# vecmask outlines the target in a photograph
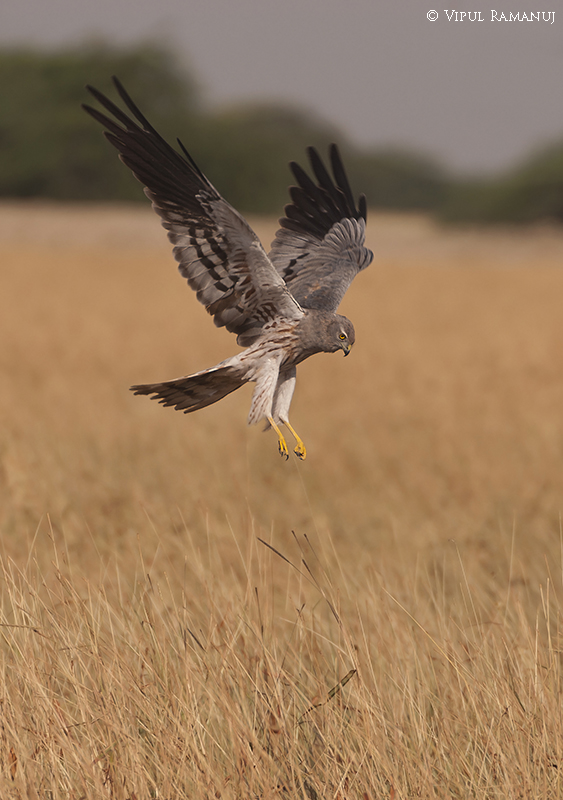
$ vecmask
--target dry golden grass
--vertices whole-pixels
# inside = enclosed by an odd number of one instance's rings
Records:
[[[563,794],[562,650],[563,366],[563,234],[552,230],[444,232],[423,218],[376,217],[369,222],[375,264],[355,282],[342,308],[356,325],[357,343],[351,358],[320,356],[301,366],[292,419],[308,446],[307,462],[280,460],[274,435],[245,427],[250,387],[195,415],[180,415],[126,391],[131,383],[171,378],[203,368],[236,351],[232,336],[214,327],[174,269],[167,242],[149,209],[0,205],[0,415],[0,505],[2,605],[0,632],[0,797],[5,798],[241,798],[341,798],[556,798]],[[272,239],[276,223],[255,222],[265,244]]]

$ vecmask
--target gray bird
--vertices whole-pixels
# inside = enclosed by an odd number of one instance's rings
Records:
[[[357,209],[336,144],[330,146],[331,177],[314,147],[307,149],[316,184],[296,162],[289,164],[298,185],[290,187],[291,204],[287,205],[269,255],[243,217],[215,190],[178,139],[182,154],[172,148],[148,122],[115,76],[112,80],[131,117],[95,88],[88,86],[88,90],[114,119],[85,104],[83,108],[107,129],[103,133],[139,181],[168,234],[179,269],[217,324],[236,334],[243,351],[204,371],[169,381],[131,386],[131,391],[158,399],[161,404],[189,413],[210,405],[250,381],[256,382],[247,423],[254,424],[263,419],[276,431],[280,455],[289,458],[288,446],[279,425],[284,424],[296,439],[295,454],[304,460],[306,447],[289,422],[289,409],[296,382],[296,366],[314,353],[343,351],[348,356],[356,338],[353,324],[345,317],[335,313],[354,276],[372,262],[373,253],[365,247],[366,199],[361,194]]]

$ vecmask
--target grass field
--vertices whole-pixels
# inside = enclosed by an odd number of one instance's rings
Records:
[[[529,231],[442,230],[422,217],[372,216],[368,228],[375,263],[354,284],[341,308],[355,323],[357,342],[351,358],[321,355],[300,366],[291,419],[308,447],[306,462],[280,460],[274,434],[246,427],[251,386],[196,414],[185,416],[127,392],[130,384],[168,379],[204,368],[237,351],[233,336],[215,327],[175,269],[164,234],[149,209],[0,205],[0,525],[2,613],[0,628],[0,796],[4,798],[233,799],[557,798],[563,796],[562,640],[563,378],[563,233],[548,228]],[[276,222],[253,221],[265,244],[272,240]]]

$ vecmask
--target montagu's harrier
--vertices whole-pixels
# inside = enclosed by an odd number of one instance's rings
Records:
[[[316,182],[295,162],[290,165],[298,185],[290,187],[291,203],[287,206],[268,256],[247,222],[214,188],[179,141],[182,154],[173,149],[148,122],[115,77],[115,86],[131,117],[96,89],[87,89],[114,119],[87,105],[83,108],[106,128],[105,135],[144,187],[169,236],[180,271],[214,319],[215,324],[237,334],[237,343],[245,348],[242,352],[204,371],[170,381],[132,386],[133,393],[149,395],[162,404],[188,413],[210,405],[251,380],[256,383],[248,419],[249,425],[264,419],[277,433],[280,454],[288,459],[288,447],[279,425],[284,424],[296,439],[295,454],[304,460],[307,449],[292,427],[288,415],[296,378],[296,365],[315,353],[343,351],[347,356],[356,338],[352,322],[335,312],[354,276],[371,263],[373,253],[364,247],[367,202],[362,194],[357,209],[336,144],[330,147],[331,177],[314,147],[307,150]]]

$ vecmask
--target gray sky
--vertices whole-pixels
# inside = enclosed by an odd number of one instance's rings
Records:
[[[531,150],[563,136],[563,0],[499,0],[437,4],[437,0],[187,0],[2,0],[0,7],[0,45],[37,44],[53,48],[95,39],[124,43],[155,39],[171,46],[188,62],[199,81],[205,98],[214,103],[234,103],[240,100],[277,99],[304,106],[339,126],[353,142],[363,145],[404,145],[435,156],[457,171],[490,171],[512,165]],[[505,14],[535,11],[553,12],[549,22],[491,21],[492,10]],[[461,11],[480,11],[483,22],[448,22],[444,6]],[[436,22],[426,19],[429,9],[439,12]]]

